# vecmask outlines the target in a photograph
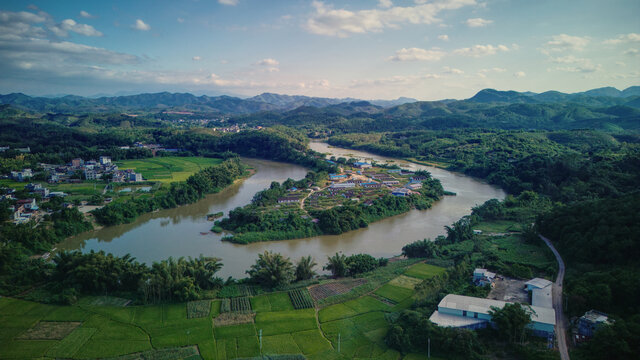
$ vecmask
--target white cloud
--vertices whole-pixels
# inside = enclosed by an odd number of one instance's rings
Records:
[[[255,65],[262,67],[268,72],[279,72],[279,67],[278,69],[279,62],[276,60],[272,58],[266,58],[259,61],[254,64]]]
[[[640,55],[640,50],[634,48],[630,48],[624,52],[624,55],[635,56]]]
[[[439,35],[438,38],[439,39],[443,41],[449,41],[449,36],[446,34],[441,34],[443,35]]]
[[[150,25],[149,25],[142,20],[141,19],[137,19],[134,25],[132,25],[132,28],[136,30],[143,31],[147,31],[151,29]]]
[[[54,25],[49,28],[52,32],[58,36],[63,37],[67,37],[69,32],[73,32],[82,35],[92,37],[99,37],[104,35],[101,32],[97,30],[90,25],[84,24],[80,24],[72,19],[65,19],[59,24]]]
[[[435,48],[430,50],[423,49],[419,48],[403,48],[395,52],[397,53],[389,58],[389,60],[394,61],[437,61],[446,55],[445,52]]]
[[[194,61],[199,61],[203,59],[199,56],[195,56],[191,59]]]
[[[522,71],[518,71],[513,74],[514,77],[518,78],[522,78],[526,76],[526,73]]]
[[[493,23],[493,20],[489,20],[480,18],[470,18],[466,20],[466,23],[468,27],[483,27]]]
[[[234,6],[238,4],[239,0],[218,0],[218,3],[225,5]]]
[[[491,55],[494,55],[499,52],[505,52],[510,51],[508,47],[504,45],[499,45],[495,46],[491,45],[475,45],[471,47],[457,49],[453,51],[454,54],[464,56],[475,57],[479,57]]]
[[[379,0],[378,5],[379,7],[384,8],[389,8],[393,6],[393,2],[390,0]]]
[[[386,28],[396,28],[405,23],[416,24],[433,24],[442,22],[437,16],[441,11],[458,9],[464,6],[476,4],[476,0],[441,0],[430,3],[405,7],[397,6],[384,9],[372,9],[353,11],[342,9],[335,9],[331,6],[326,5],[320,1],[313,1],[312,5],[316,12],[307,20],[306,27],[311,33],[322,35],[344,37],[354,34],[361,34],[369,32],[379,32]]]
[[[184,18],[179,17],[175,20],[179,23],[184,23],[185,19],[184,21]]]
[[[86,11],[82,10],[81,10],[79,14],[82,18],[94,18],[94,16]]]
[[[573,36],[565,34],[560,34],[558,35],[553,35],[551,40],[546,43],[542,51],[543,53],[547,54],[550,52],[575,51],[579,51],[584,49],[591,40],[587,37]]]
[[[352,88],[356,88],[376,86],[406,86],[418,84],[430,79],[439,79],[443,77],[437,74],[428,73],[423,75],[403,76],[395,76],[383,78],[375,79],[366,79],[352,80],[350,86]]]
[[[597,71],[601,69],[601,64],[593,64],[591,60],[584,58],[579,58],[572,55],[567,56],[552,58],[550,59],[555,63],[560,64],[563,66],[556,67],[555,70],[567,72],[574,72],[589,73]]]
[[[453,68],[446,66],[443,69],[444,73],[449,74],[459,75],[464,74],[464,71],[456,68]]]
[[[279,64],[280,63],[276,60],[272,58],[266,58],[257,62],[256,65],[265,66],[278,66]]]
[[[606,40],[602,43],[609,45],[614,45],[623,43],[634,42],[640,42],[640,34],[636,33],[630,33],[628,34],[621,34],[616,37],[616,38]]]

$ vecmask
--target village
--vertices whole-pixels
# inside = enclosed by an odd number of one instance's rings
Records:
[[[291,205],[309,210],[322,210],[354,202],[371,205],[374,200],[388,194],[401,197],[418,194],[418,190],[422,188],[422,182],[428,177],[421,175],[417,175],[412,171],[401,169],[388,169],[370,163],[357,161],[340,167],[340,172],[328,174],[328,180],[305,189],[290,188],[286,195],[278,199],[278,205]]]
[[[98,160],[90,160],[86,161],[80,158],[72,159],[70,163],[61,165],[40,163],[38,172],[28,168],[3,175],[0,184],[0,201],[8,201],[16,204],[11,207],[12,214],[12,221],[17,224],[32,221],[39,221],[44,213],[38,203],[45,203],[54,198],[65,198],[71,194],[63,191],[51,191],[56,188],[74,188],[69,186],[77,185],[76,188],[89,186],[94,188],[95,192],[105,194],[110,183],[120,184],[144,182],[142,175],[130,169],[121,170],[114,164],[109,156],[100,156]],[[73,207],[79,205],[87,205],[88,201],[65,201],[62,207]],[[105,198],[104,203],[110,202],[112,198]],[[35,179],[46,179],[47,184]],[[101,189],[97,189],[99,181],[107,184],[99,184]]]

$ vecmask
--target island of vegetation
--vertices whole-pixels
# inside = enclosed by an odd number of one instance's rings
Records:
[[[414,209],[427,209],[445,194],[440,181],[431,177],[430,173],[423,170],[415,171],[357,161],[353,159],[338,158],[327,162],[339,165],[339,173],[309,172],[304,179],[297,181],[290,179],[280,184],[274,181],[269,188],[256,194],[249,205],[231,210],[227,218],[216,222],[215,231],[222,229],[233,232],[223,240],[244,244],[252,242],[301,238],[325,234],[335,235],[365,227],[370,223]]]

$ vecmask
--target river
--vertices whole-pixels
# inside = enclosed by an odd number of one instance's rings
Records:
[[[449,225],[470,212],[471,208],[493,198],[503,199],[506,195],[503,190],[471,177],[441,169],[406,162],[354,150],[335,148],[319,142],[313,142],[309,145],[313,150],[337,156],[353,157],[381,162],[392,160],[405,168],[428,170],[441,181],[445,190],[455,192],[457,196],[446,196],[427,210],[415,210],[376,222],[365,228],[338,235],[322,236],[304,239],[257,243],[246,245],[239,245],[221,241],[222,235],[214,234],[200,235],[212,228],[213,222],[205,220],[207,214],[222,211],[227,214],[229,210],[248,204],[255,193],[269,186],[272,181],[283,181],[288,178],[302,179],[308,170],[296,165],[253,159],[241,159],[256,170],[254,175],[194,204],[142,215],[134,223],[102,228],[68,239],[59,245],[58,249],[79,249],[85,252],[102,250],[121,256],[129,253],[140,261],[148,263],[174,257],[186,256],[196,257],[200,254],[221,258],[224,265],[219,275],[224,278],[230,276],[241,278],[246,276],[245,271],[254,263],[258,253],[268,250],[279,252],[296,260],[303,256],[312,255],[320,265],[324,264],[328,255],[341,251],[348,255],[361,252],[370,254],[376,257],[398,255],[405,244],[424,238],[433,238],[444,233],[444,226]]]

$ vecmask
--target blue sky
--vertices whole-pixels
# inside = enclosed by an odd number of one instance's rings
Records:
[[[277,1],[250,0],[148,1],[11,1],[3,0],[0,4],[0,93],[19,92],[36,95],[57,94],[85,95],[166,91],[251,96],[264,92],[369,99],[389,99],[404,96],[425,100],[469,97],[482,88],[540,92],[548,90],[575,92],[603,86],[626,87],[640,84],[640,1],[602,0],[559,1],[485,0]]]

